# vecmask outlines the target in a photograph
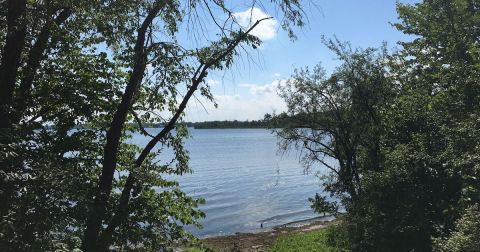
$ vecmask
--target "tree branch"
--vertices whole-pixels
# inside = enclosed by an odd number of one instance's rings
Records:
[[[147,56],[145,45],[147,29],[152,23],[154,19],[163,7],[166,6],[168,1],[158,1],[156,5],[151,9],[139,28],[137,32],[137,36],[134,49],[135,53],[134,58],[134,65],[127,85],[120,104],[115,113],[106,136],[107,140],[104,149],[102,174],[100,175],[98,190],[94,200],[93,207],[89,210],[89,214],[82,247],[84,251],[93,251],[98,249],[97,245],[102,221],[104,217],[107,205],[112,189],[113,177],[117,163],[117,156],[122,132],[126,119],[127,114],[132,105],[134,97],[142,80],[146,68]]]
[[[5,44],[2,52],[0,66],[0,128],[6,128],[10,123],[10,108],[13,98],[13,94],[22,53],[24,48],[26,33],[26,0],[7,0],[7,32],[5,40]]]
[[[136,112],[132,109],[130,109],[131,112],[134,117],[135,121],[136,121],[138,126],[140,130],[143,134],[152,138],[154,137],[154,136],[148,133],[145,129],[142,122],[141,123],[141,119],[138,116]]]
[[[214,57],[208,62],[199,66],[195,72],[194,76],[192,79],[192,84],[179,106],[175,114],[159,133],[152,139],[150,141],[143,150],[137,159],[135,163],[136,168],[140,167],[148,155],[157,143],[162,139],[166,137],[169,132],[173,129],[177,121],[183,112],[189,100],[197,89],[199,85],[203,80],[206,75],[209,68],[218,62],[234,50],[259,23],[269,18],[264,18],[257,21],[244,33],[235,40],[221,53],[215,57]],[[111,238],[115,229],[128,214],[128,206],[132,190],[136,181],[134,173],[130,172],[125,185],[123,189],[117,209],[108,226],[102,234],[100,239],[102,244],[107,244]]]

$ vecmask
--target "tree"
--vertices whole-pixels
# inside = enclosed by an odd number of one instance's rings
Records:
[[[96,147],[93,140],[101,134],[101,129],[73,133],[69,131],[75,124],[90,121],[99,113],[105,114],[113,102],[114,92],[119,89],[118,75],[109,73],[115,70],[114,65],[109,62],[105,53],[95,52],[95,40],[81,37],[96,30],[96,24],[101,20],[93,14],[104,9],[92,1],[54,2],[1,1],[2,10],[0,34],[2,51],[1,58],[0,92],[1,96],[0,117],[0,135],[2,146],[2,153],[0,163],[0,198],[2,202],[0,209],[1,218],[0,229],[0,249],[5,251],[50,250],[69,239],[68,234],[72,231],[65,228],[80,226],[79,219],[82,210],[82,203],[88,194],[88,186],[84,185],[91,179],[92,171],[84,168],[95,163]],[[89,154],[81,156],[73,154],[81,151]],[[108,20],[112,16],[104,15]]]
[[[450,251],[454,252],[467,251],[475,251],[480,247],[480,243],[478,239],[480,235],[480,221],[479,223],[480,212],[477,204],[468,208],[465,213],[460,219],[456,221],[455,226],[455,231],[451,233],[450,237],[446,239],[436,239],[436,249],[439,251]]]
[[[381,129],[380,116],[391,95],[391,83],[387,75],[385,49],[352,50],[347,44],[329,40],[324,43],[337,54],[342,63],[331,76],[327,77],[324,70],[320,66],[316,66],[312,71],[308,69],[298,70],[281,90],[280,94],[286,102],[288,107],[289,125],[277,131],[282,148],[287,149],[293,146],[303,151],[303,162],[307,168],[318,165],[324,168],[329,172],[323,174],[323,183],[325,190],[335,197],[342,200],[343,205],[348,209],[363,194],[362,177],[366,172],[380,169],[382,164],[379,152],[379,133]],[[317,195],[313,206],[325,206],[323,210],[317,207],[317,212],[331,212],[331,204],[326,204],[327,198]]]
[[[318,85],[328,91],[325,79],[322,74],[310,75],[302,73],[301,78],[292,78],[293,88],[287,89],[286,101],[290,108],[306,125],[298,124],[288,131],[296,134],[280,135],[304,150],[308,161],[322,164],[333,171],[334,188],[327,184],[327,190],[337,192],[340,198],[346,197],[340,192],[347,193],[345,226],[348,231],[348,245],[350,250],[369,251],[429,251],[433,249],[433,241],[451,239],[451,246],[456,246],[458,239],[464,239],[459,227],[455,227],[460,217],[465,216],[461,221],[471,223],[464,230],[474,229],[475,222],[470,222],[479,200],[478,166],[479,134],[479,103],[480,95],[478,85],[478,11],[480,2],[465,0],[451,1],[427,0],[414,5],[397,5],[401,22],[395,25],[400,31],[416,36],[413,41],[403,43],[400,51],[379,61],[385,71],[368,72],[364,75],[348,70],[352,77],[363,76],[357,98],[346,80],[335,90],[342,90],[324,98],[322,93],[317,90]],[[348,172],[348,149],[352,149],[357,155],[350,154],[351,165],[358,175],[358,180]],[[353,106],[359,101],[373,99],[374,106]],[[325,162],[325,155],[338,159],[338,167]],[[343,137],[349,145],[343,148],[335,142]],[[372,83],[387,83],[373,89]],[[320,124],[316,123],[319,117],[324,121]],[[334,118],[353,118],[340,121]],[[325,117],[315,116],[318,112]],[[387,80],[381,82],[371,80]]]
[[[454,228],[455,222],[465,211],[468,207],[478,202],[478,148],[479,144],[478,123],[478,101],[480,93],[476,81],[478,77],[478,39],[477,20],[479,2],[475,1],[450,1],[431,0],[413,5],[398,5],[398,12],[402,22],[395,25],[399,30],[416,37],[412,42],[401,43],[403,49],[395,55],[391,62],[392,69],[399,92],[383,117],[385,122],[385,133],[382,137],[382,151],[385,156],[385,168],[364,178],[369,192],[365,194],[364,207],[359,208],[357,223],[359,227],[357,243],[363,243],[363,248],[374,248],[378,249],[395,248],[400,251],[417,250],[432,250],[432,238],[448,235]],[[371,217],[361,219],[361,215]]]
[[[320,66],[315,67],[312,72],[308,69],[297,71],[282,89],[280,93],[286,102],[288,110],[287,126],[276,132],[284,149],[295,147],[303,153],[302,161],[307,169],[318,168],[324,191],[331,195],[317,194],[310,200],[315,212],[336,214],[339,208],[338,202],[347,212],[342,225],[331,237],[338,235],[343,238],[348,238],[348,241],[339,241],[340,238],[330,239],[335,245],[350,246],[346,249],[363,250],[357,244],[356,235],[362,228],[357,225],[356,218],[369,218],[369,215],[359,215],[359,206],[364,206],[365,195],[371,193],[365,181],[371,174],[384,169],[384,157],[382,151],[382,139],[385,129],[383,118],[395,96],[394,82],[389,67],[390,56],[386,53],[386,46],[378,49],[352,50],[349,44],[328,40],[324,43],[336,53],[342,64],[328,77]]]
[[[374,251],[432,251],[432,238],[449,237],[458,219],[479,201],[478,164],[479,135],[478,118],[479,90],[477,80],[479,75],[478,24],[479,2],[472,0],[427,0],[413,5],[397,4],[401,22],[394,25],[402,32],[415,36],[414,41],[401,43],[403,48],[392,56],[384,57],[377,66],[388,71],[367,72],[363,75],[349,70],[353,79],[364,76],[358,83],[364,83],[357,89],[358,97],[351,90],[356,90],[346,80],[330,86],[326,84],[333,78],[325,78],[320,70],[310,74],[305,71],[294,76],[284,95],[293,118],[299,118],[298,122],[279,133],[287,145],[295,145],[305,151],[308,164],[322,164],[333,172],[326,189],[342,197],[347,210],[346,222],[349,232],[349,245],[351,250]],[[337,160],[332,166],[324,157],[331,157]],[[378,90],[372,87],[371,83],[387,83],[379,86]],[[346,203],[343,193],[348,193]],[[452,242],[458,236],[454,232]],[[381,82],[371,80],[387,80]]]
[[[413,5],[398,5],[399,15],[402,21],[395,25],[400,31],[417,36],[412,42],[400,43],[404,47],[391,62],[399,92],[384,116],[385,126],[385,133],[382,139],[382,151],[386,157],[384,169],[365,178],[368,193],[356,219],[359,229],[357,240],[365,249],[372,248],[378,249],[395,248],[400,251],[417,250],[432,250],[432,238],[439,237],[451,232],[457,220],[469,206],[478,202],[478,144],[480,139],[478,133],[478,108],[479,90],[475,80],[478,76],[478,39],[477,20],[479,2],[475,1],[448,1],[432,0]],[[371,217],[361,219],[362,215]]]
[[[203,215],[196,207],[202,201],[192,199],[179,190],[177,182],[164,179],[163,174],[182,174],[189,171],[188,154],[182,143],[188,133],[184,127],[175,123],[182,120],[183,112],[189,100],[198,88],[202,96],[213,99],[204,80],[209,71],[228,69],[247,44],[256,49],[261,41],[249,33],[262,19],[244,28],[237,23],[232,10],[221,1],[61,1],[32,2],[8,0],[0,2],[2,9],[0,35],[2,48],[0,73],[2,173],[2,216],[0,245],[3,250],[70,250],[81,247],[87,251],[119,248],[156,250],[170,246],[174,240],[191,237],[181,227],[186,224],[195,224],[197,219]],[[189,26],[193,30],[202,28],[200,13],[204,13],[218,33],[206,34],[196,47],[177,39],[179,29]],[[291,33],[291,25],[303,25],[300,1],[292,0],[273,1],[285,16],[282,26]],[[136,146],[126,143],[132,128],[128,122],[135,122],[143,134],[151,139],[147,146]],[[155,137],[143,128],[143,123],[162,123],[166,126]],[[172,148],[175,152],[174,160],[157,160],[157,154],[164,148]],[[80,130],[71,130],[77,124],[88,125]]]

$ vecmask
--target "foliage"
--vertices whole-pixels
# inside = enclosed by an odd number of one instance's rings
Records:
[[[280,236],[275,242],[270,251],[280,252],[283,251],[296,251],[300,252],[303,251],[307,252],[314,251],[324,252],[331,251],[344,251],[335,247],[334,247],[327,243],[327,240],[330,233],[336,231],[331,231],[335,228],[335,224],[327,228],[308,232],[302,233],[296,233]]]
[[[281,140],[281,147],[285,149],[293,146],[304,151],[303,162],[307,168],[318,165],[328,170],[329,174],[323,174],[323,184],[327,192],[341,200],[344,206],[348,207],[363,191],[360,178],[364,172],[380,168],[379,148],[380,116],[383,111],[383,107],[391,95],[391,82],[386,76],[386,57],[385,48],[379,49],[353,50],[346,44],[331,40],[323,42],[338,55],[343,64],[337,68],[331,76],[327,77],[324,70],[320,66],[316,66],[313,70],[306,69],[298,70],[281,90],[280,94],[287,103],[288,109],[289,125],[276,131]],[[313,205],[328,205],[323,197],[316,197],[318,203]],[[336,162],[328,162],[332,159]]]
[[[190,173],[188,153],[183,146],[183,141],[188,135],[187,129],[176,121],[182,121],[184,107],[196,90],[208,99],[212,100],[208,85],[204,81],[209,71],[228,69],[241,53],[239,46],[258,47],[261,41],[249,33],[252,27],[240,27],[232,17],[232,9],[221,1],[48,1],[0,0],[0,45],[2,49],[0,69],[0,200],[0,251],[69,251],[81,248],[87,251],[109,250],[114,248],[132,250],[160,250],[171,246],[173,241],[192,238],[182,227],[194,223],[204,215],[197,208],[202,201],[190,197],[181,191],[176,182],[166,179],[166,175]],[[193,31],[201,29],[194,20],[209,20],[214,28],[216,15],[199,18],[198,13],[206,13],[213,7],[219,16],[228,16],[227,24],[197,43],[198,47],[192,47],[177,39],[180,30],[187,27]],[[300,1],[273,1],[285,16],[282,20],[284,28],[291,33],[292,26],[303,25]],[[148,146],[129,145],[130,133],[135,130],[131,123],[135,123],[145,137],[151,138]],[[144,130],[143,123],[161,123],[166,125],[159,135],[153,136]],[[171,160],[158,160],[158,154],[169,147],[175,154]],[[90,125],[80,129],[73,129],[77,125]]]
[[[340,251],[348,251],[352,247],[349,243],[349,231],[347,225],[348,224],[343,221],[345,220],[341,220],[338,224],[332,225],[325,229],[326,235],[325,233],[326,239],[325,243],[329,246],[335,248],[336,248]]]
[[[189,247],[191,248],[188,248],[184,251],[187,252],[203,252],[206,250],[199,248]]]
[[[92,140],[101,137],[101,129],[72,132],[69,129],[78,122],[93,120],[95,113],[105,113],[114,105],[115,90],[119,88],[119,75],[109,73],[115,72],[115,66],[109,62],[106,55],[95,51],[92,41],[83,41],[78,37],[81,31],[88,32],[95,28],[96,19],[85,20],[86,16],[91,16],[95,8],[100,11],[91,1],[77,1],[64,4],[55,2],[48,5],[33,2],[29,3],[24,25],[28,25],[27,34],[33,38],[28,40],[24,44],[25,57],[20,63],[11,109],[4,104],[8,99],[2,99],[1,140],[15,155],[3,156],[0,162],[1,194],[0,249],[5,251],[46,250],[66,244],[79,242],[73,227],[82,227],[81,218],[86,209],[83,203],[89,194],[89,186],[95,173],[91,168],[95,165],[95,160],[100,150]],[[1,82],[1,95],[8,95],[6,73],[2,72]],[[5,33],[7,25],[2,17],[1,31]],[[70,12],[71,8],[77,9],[77,16],[73,19]],[[2,55],[2,71],[5,69],[5,49]],[[36,72],[36,78],[31,78],[31,72]],[[51,52],[48,57],[41,54]],[[75,83],[75,88],[71,88],[71,83]],[[6,1],[2,1],[2,5],[7,5]],[[11,123],[5,128],[7,122]],[[5,39],[1,42],[5,45]]]
[[[452,229],[456,220],[467,207],[478,202],[478,149],[480,138],[478,131],[478,100],[480,96],[478,85],[474,80],[478,78],[478,53],[476,42],[478,38],[475,28],[479,21],[474,17],[478,11],[478,3],[474,1],[425,1],[414,6],[399,4],[398,9],[402,23],[395,25],[403,32],[418,36],[413,42],[402,43],[403,49],[392,58],[391,64],[397,85],[398,93],[383,117],[385,133],[382,138],[382,152],[385,159],[384,168],[378,172],[367,174],[364,179],[365,194],[352,216],[352,222],[356,231],[354,239],[358,249],[379,251],[389,248],[394,248],[398,251],[408,251],[412,250],[427,251],[432,249],[432,238],[438,237]]]
[[[316,193],[314,198],[310,198],[307,200],[312,203],[310,208],[314,209],[315,212],[319,213],[323,213],[324,215],[327,213],[336,215],[338,213],[339,209],[339,205],[335,202],[328,200],[326,196],[322,196],[317,193]]]
[[[480,240],[477,238],[480,237],[480,210],[477,204],[473,206],[468,208],[462,216],[461,218],[456,221],[455,226],[455,231],[450,234],[446,239],[436,239],[436,250],[441,251],[457,252],[464,251],[476,251],[480,246]]]
[[[296,72],[283,94],[291,114],[301,117],[298,123],[281,131],[279,135],[286,146],[296,146],[304,151],[307,167],[322,165],[331,172],[323,177],[325,189],[340,199],[346,208],[345,227],[348,234],[346,244],[354,251],[432,251],[432,240],[436,240],[453,231],[456,222],[469,207],[479,202],[479,160],[478,152],[480,144],[479,117],[480,92],[478,84],[479,72],[478,28],[479,2],[467,0],[448,1],[438,0],[427,0],[413,5],[397,4],[401,22],[394,25],[402,32],[415,36],[411,42],[403,42],[401,50],[393,55],[381,57],[377,60],[360,60],[356,54],[343,54],[342,46],[330,46],[336,53],[340,52],[341,67],[328,77],[320,70]],[[348,77],[339,83],[335,80],[339,71]],[[339,162],[334,166],[327,162],[329,156]],[[318,198],[318,205],[324,205],[325,198]],[[379,69],[370,72],[363,69]],[[349,62],[362,63],[356,65]]]

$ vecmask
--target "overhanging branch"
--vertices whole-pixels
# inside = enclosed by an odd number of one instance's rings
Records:
[[[183,99],[174,115],[161,131],[152,139],[149,142],[138,157],[135,163],[135,168],[139,168],[158,142],[165,138],[169,132],[173,129],[177,121],[186,108],[188,102],[204,79],[205,78],[210,67],[217,63],[224,58],[236,48],[259,23],[272,17],[268,17],[256,21],[249,29],[237,38],[223,51],[206,63],[200,65],[197,69],[192,79],[192,84]],[[101,235],[99,240],[101,244],[108,244],[108,242],[111,238],[115,229],[119,226],[128,213],[128,206],[132,190],[136,181],[134,172],[130,172],[121,194],[120,201],[117,207],[117,210],[105,230]]]

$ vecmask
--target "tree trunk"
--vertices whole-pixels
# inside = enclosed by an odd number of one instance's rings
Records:
[[[19,91],[16,98],[14,103],[17,106],[15,115],[13,117],[13,122],[18,123],[22,118],[22,114],[25,112],[28,95],[31,90],[32,86],[36,73],[40,66],[42,60],[45,56],[45,54],[51,34],[52,24],[59,25],[63,24],[71,15],[73,11],[69,8],[65,8],[67,9],[63,9],[53,21],[47,19],[45,24],[40,31],[36,40],[34,44],[29,52],[24,71],[24,75],[20,82]]]
[[[2,52],[0,66],[0,143],[5,144],[11,143],[13,138],[13,131],[11,131],[11,121],[13,93],[16,81],[22,53],[25,42],[26,30],[25,18],[26,8],[26,0],[9,0],[7,4],[7,32],[5,44]],[[4,216],[11,205],[15,188],[15,186],[12,181],[7,179],[0,184],[0,201],[3,207],[0,207],[0,216]],[[0,160],[0,166],[1,174],[8,176],[13,172],[14,164],[5,160]],[[0,179],[4,180],[3,175]]]
[[[102,223],[104,218],[109,197],[111,193],[114,173],[116,168],[118,151],[120,140],[127,115],[132,105],[134,97],[142,81],[146,67],[147,57],[147,53],[145,49],[146,33],[148,28],[162,7],[164,6],[165,2],[161,4],[157,4],[149,13],[138,30],[135,47],[134,66],[120,104],[115,113],[106,136],[106,144],[104,148],[104,152],[102,166],[102,173],[100,177],[98,190],[94,199],[93,207],[90,208],[83,242],[82,246],[84,251],[93,251],[98,250],[97,244]]]
[[[152,139],[149,142],[140,154],[135,163],[136,168],[140,167],[148,155],[159,141],[165,138],[168,133],[173,130],[176,123],[185,109],[189,100],[207,75],[207,71],[210,67],[223,59],[237,47],[245,38],[260,22],[270,18],[265,18],[258,20],[241,36],[237,38],[222,52],[205,64],[200,66],[192,79],[192,84],[179,106],[175,114],[160,132]],[[114,232],[115,228],[119,226],[124,219],[128,217],[128,206],[131,195],[131,192],[136,182],[134,174],[130,173],[124,186],[116,212],[105,230],[99,238],[97,247],[101,250],[107,250]]]
[[[26,0],[8,0],[7,6],[8,10],[7,15],[7,34],[4,48],[3,48],[0,66],[0,128],[7,128],[10,123],[11,103],[13,99],[13,95],[22,53],[24,47],[26,34],[26,20],[25,16],[26,12]]]

